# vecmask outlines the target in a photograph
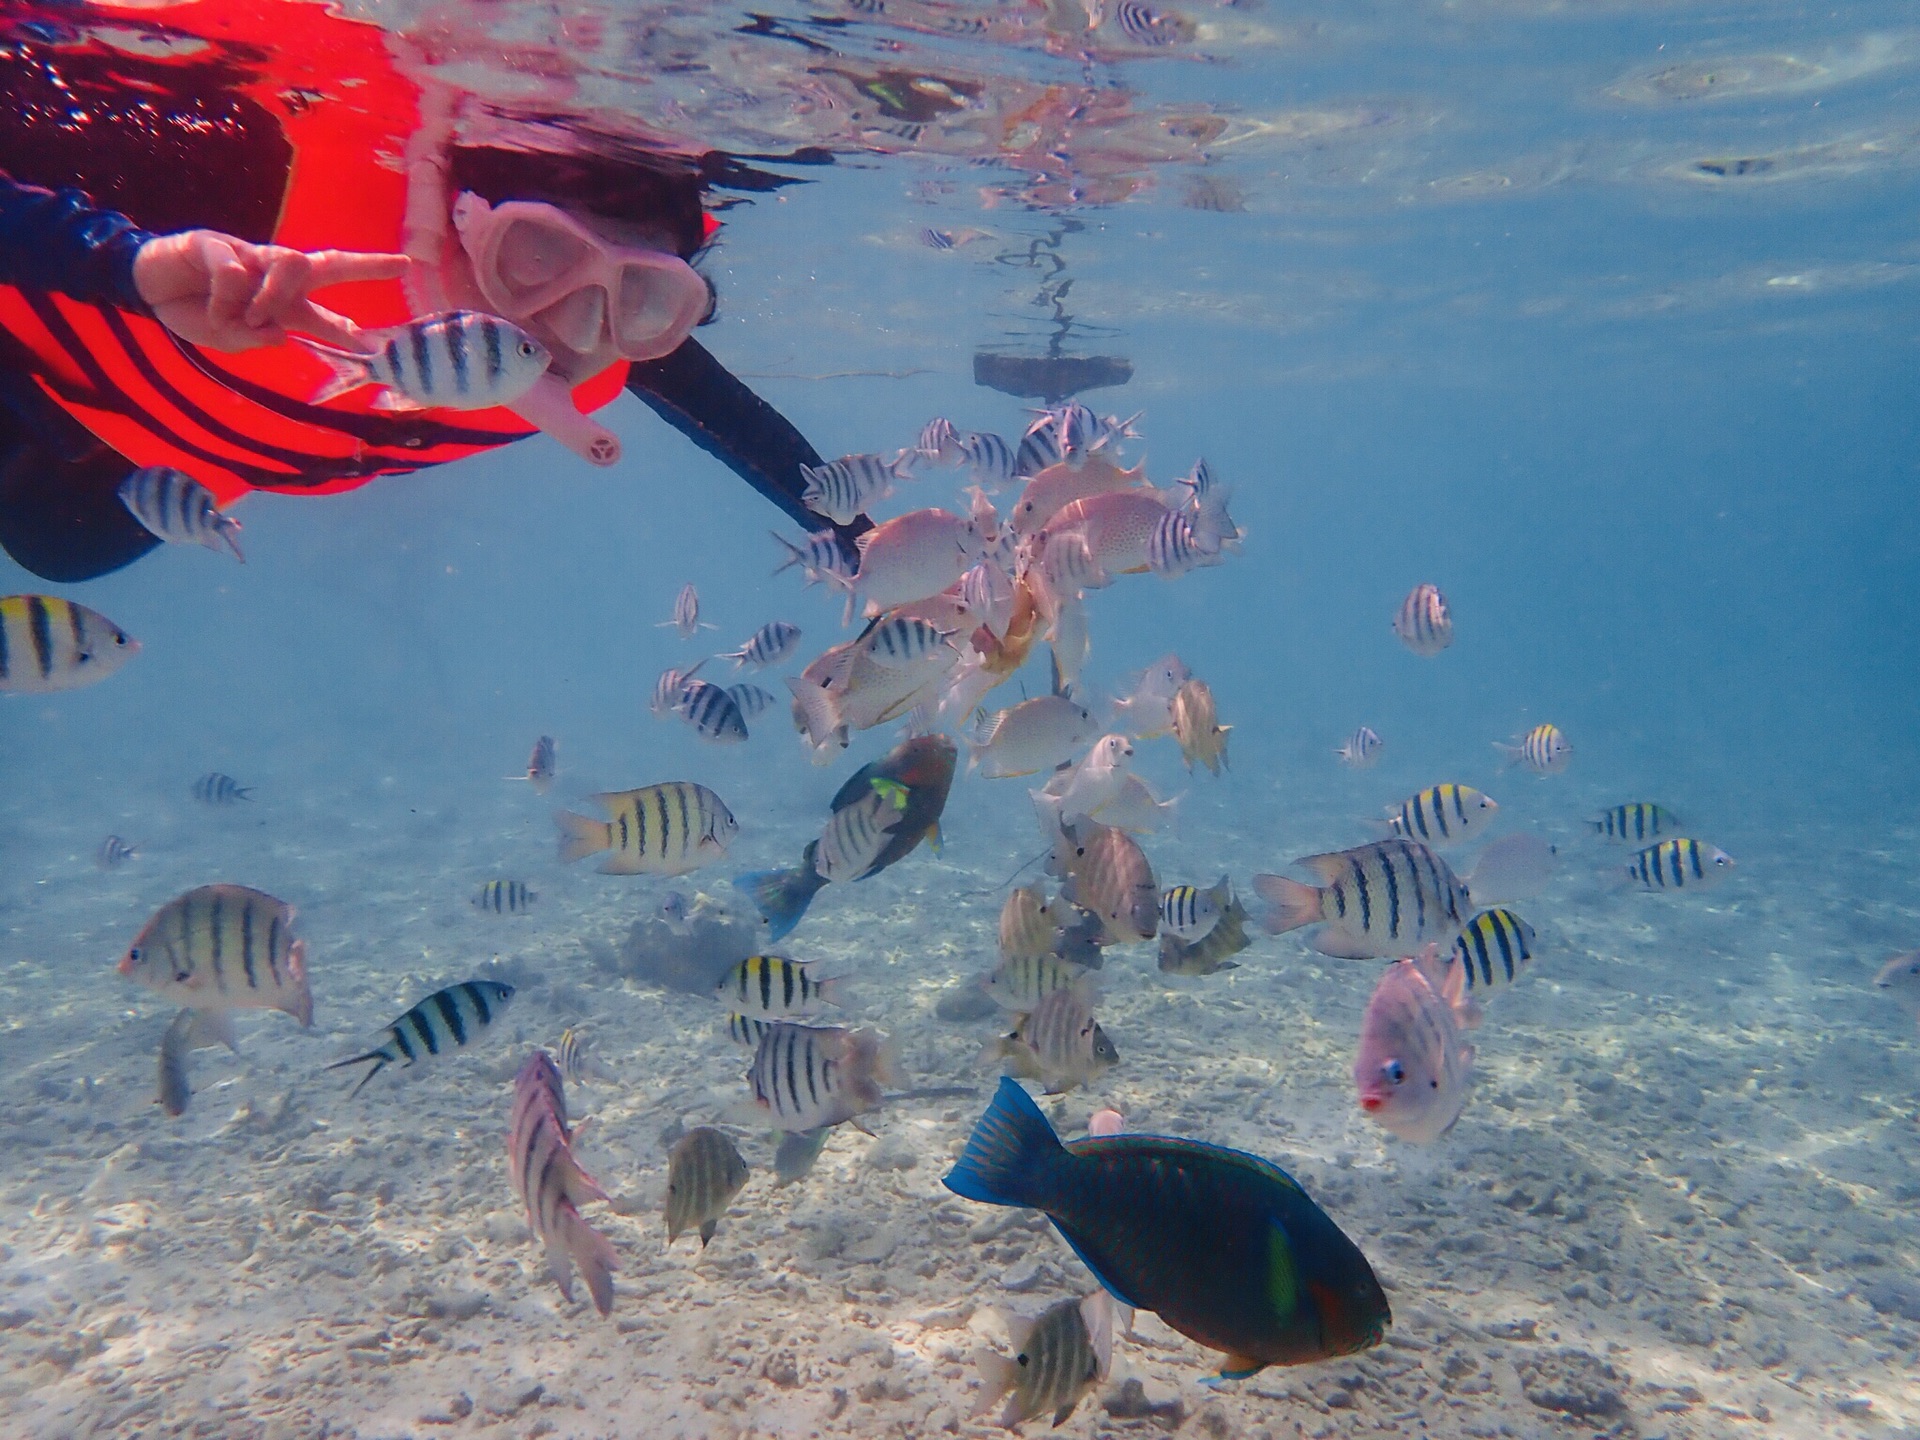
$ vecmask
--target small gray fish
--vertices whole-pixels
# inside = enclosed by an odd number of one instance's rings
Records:
[[[903,462],[907,451],[890,459],[870,454],[847,455],[821,466],[800,466],[804,486],[802,502],[807,508],[839,525],[849,525],[856,517],[893,493],[894,484],[911,477]]]
[[[1006,958],[991,972],[982,977],[982,987],[995,1004],[1008,1011],[1018,1014],[1033,1011],[1050,993],[1075,987],[1088,972],[1087,967],[1049,953],[1038,955],[1022,955]]]
[[[509,404],[523,396],[547,370],[553,356],[543,344],[510,322],[494,315],[454,310],[424,316],[394,328],[364,332],[360,338],[373,347],[370,353],[353,353],[296,334],[293,339],[325,360],[335,373],[332,380],[313,396],[310,403],[319,404],[367,385],[385,386],[389,392],[375,401],[376,407],[398,409],[429,407],[480,409]]]
[[[750,1170],[731,1139],[716,1129],[702,1126],[690,1131],[670,1148],[665,1209],[669,1246],[685,1231],[697,1229],[703,1250],[708,1245],[732,1201],[748,1181]]]
[[[995,492],[1011,483],[1015,474],[1016,458],[1014,450],[1002,436],[992,432],[964,432],[959,437],[958,446],[962,462],[970,470],[969,480]]]
[[[723,653],[719,658],[730,658],[735,661],[737,669],[749,666],[758,669],[777,664],[792,652],[802,633],[800,627],[787,622],[775,620],[763,625],[736,651]]]
[[[1165,578],[1177,578],[1201,567],[1219,563],[1219,555],[1209,552],[1201,545],[1191,522],[1184,513],[1170,511],[1156,523],[1147,543],[1148,570]]]
[[[1570,763],[1572,748],[1563,733],[1552,723],[1543,723],[1533,727],[1513,744],[1495,741],[1494,746],[1506,756],[1508,765],[1521,764],[1541,776],[1563,772]]]
[[[493,914],[523,914],[531,909],[538,893],[522,881],[497,879],[483,883],[473,896],[471,902],[476,909]]]
[[[1103,1289],[1083,1298],[1061,1300],[1035,1319],[1007,1318],[1007,1328],[1016,1354],[1010,1359],[985,1346],[977,1347],[973,1356],[981,1377],[981,1393],[973,1413],[975,1418],[988,1414],[1003,1395],[1009,1396],[998,1423],[1011,1431],[1028,1420],[1051,1413],[1055,1429],[1066,1422],[1082,1399],[1107,1377],[1110,1369],[1113,1325],[1112,1301]]]
[[[833,1127],[823,1126],[813,1130],[783,1133],[779,1142],[774,1159],[775,1181],[777,1188],[792,1184],[805,1178],[815,1166]]]
[[[745,742],[749,732],[740,708],[728,692],[720,686],[700,680],[685,681],[674,709],[702,738],[714,743],[727,744]]]
[[[726,692],[745,720],[752,721],[776,704],[777,697],[760,686],[750,683],[741,683],[727,688]]]
[[[192,788],[193,796],[202,803],[214,806],[224,806],[251,799],[252,787],[242,786],[231,777],[219,772],[210,772],[197,779]]]
[[[1008,1073],[1042,1082],[1048,1094],[1061,1094],[1092,1080],[1119,1062],[1118,1051],[1092,1013],[1091,987],[1082,984],[1048,993],[1030,1013],[1018,1017],[1014,1030],[991,1047],[989,1053],[1005,1060]]]
[[[718,628],[700,621],[700,602],[696,587],[689,581],[677,594],[670,619],[658,623],[656,628],[674,628],[682,638],[691,638],[700,628],[713,629]]]
[[[798,547],[772,531],[773,537],[788,553],[789,558],[772,573],[778,574],[797,565],[802,569],[809,585],[824,582],[845,589],[849,587],[854,573],[854,566],[842,549],[836,533],[830,529],[809,534],[804,544]]]
[[[136,857],[139,847],[124,840],[120,836],[110,834],[101,843],[95,853],[95,864],[103,870],[116,868],[128,860]]]
[[[1380,750],[1384,742],[1372,728],[1362,725],[1345,745],[1335,752],[1343,763],[1354,769],[1369,768],[1378,761]]]
[[[951,250],[954,245],[954,238],[951,232],[943,231],[931,228],[927,228],[922,231],[922,240],[924,244],[937,250]]]
[[[1117,24],[1130,41],[1138,45],[1157,48],[1174,44],[1186,38],[1182,17],[1159,11],[1139,0],[1117,0],[1114,11]]]
[[[1390,833],[1437,847],[1458,843],[1485,829],[1500,808],[1491,797],[1471,786],[1447,783],[1429,787],[1410,797],[1392,809],[1386,822]]]
[[[556,772],[555,742],[551,736],[541,735],[536,741],[531,751],[526,769],[525,777],[539,794],[545,795],[550,788]]]
[[[132,472],[116,491],[130,513],[152,534],[170,544],[197,545],[214,550],[229,549],[237,560],[245,562],[236,537],[242,527],[238,521],[220,511],[211,491],[183,472],[166,466],[147,466]]]
[[[683,892],[672,890],[664,897],[657,911],[659,917],[673,933],[684,936],[690,933],[691,929],[689,902]]]
[[[515,993],[513,986],[493,981],[469,980],[439,990],[411,1008],[384,1030],[385,1041],[370,1050],[325,1066],[329,1070],[372,1061],[349,1097],[355,1096],[389,1063],[408,1068],[427,1058],[464,1047],[476,1039],[500,1016]]]
[[[704,659],[686,670],[670,668],[662,672],[657,679],[650,702],[650,708],[655,715],[662,717],[676,713],[687,686],[706,662]]]
[[[1437,587],[1428,582],[1415,587],[1404,600],[1393,622],[1393,629],[1407,649],[1420,656],[1429,658],[1438,654],[1453,643],[1454,629],[1448,604]]]

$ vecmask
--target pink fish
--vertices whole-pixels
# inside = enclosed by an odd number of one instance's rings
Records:
[[[1430,944],[1419,958],[1396,960],[1380,978],[1364,1013],[1354,1071],[1359,1106],[1377,1123],[1400,1138],[1414,1144],[1432,1144],[1454,1124],[1466,1104],[1474,1048],[1465,1041],[1468,1012],[1461,967],[1443,968],[1437,947]]]
[[[1093,1113],[1088,1122],[1088,1133],[1090,1137],[1108,1137],[1120,1134],[1124,1129],[1124,1118],[1120,1112],[1111,1108],[1104,1108]]]
[[[1040,536],[1049,545],[1058,537],[1076,533],[1084,536],[1094,566],[1107,576],[1144,572],[1149,569],[1149,553],[1155,532],[1169,511],[1160,497],[1150,489],[1112,492],[1074,501],[1058,510]]]
[[[562,1079],[549,1053],[536,1048],[518,1073],[508,1139],[508,1157],[513,1186],[525,1206],[529,1227],[545,1247],[549,1272],[569,1302],[573,1299],[572,1276],[577,1264],[598,1310],[603,1316],[611,1312],[616,1255],[610,1242],[582,1219],[576,1205],[589,1200],[608,1200],[606,1193],[581,1169],[572,1154]]]
[[[1010,514],[1008,525],[1014,535],[1023,540],[1041,531],[1065,505],[1094,496],[1126,491],[1145,486],[1144,466],[1124,471],[1104,457],[1090,456],[1077,465],[1061,461],[1042,470],[1029,482]]]
[[[852,583],[865,601],[869,616],[935,595],[955,584],[978,557],[979,541],[972,521],[943,509],[931,508],[914,511],[882,523],[858,538],[862,561]]]

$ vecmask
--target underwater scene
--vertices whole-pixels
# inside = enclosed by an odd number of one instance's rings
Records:
[[[1920,631],[1909,612],[1920,576],[1920,29],[1909,6],[1682,0],[756,0],[12,2],[0,18],[0,1435],[27,1437],[990,1437],[1920,1437]]]

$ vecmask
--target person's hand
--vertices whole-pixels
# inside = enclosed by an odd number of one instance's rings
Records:
[[[229,352],[283,343],[294,329],[349,350],[362,350],[358,328],[351,321],[309,300],[310,292],[337,283],[398,278],[411,263],[406,255],[335,251],[303,252],[278,246],[259,246],[208,229],[157,236],[138,250],[132,267],[135,287],[169,331],[194,344]]]

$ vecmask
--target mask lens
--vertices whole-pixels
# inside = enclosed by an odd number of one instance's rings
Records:
[[[513,220],[501,235],[495,256],[496,283],[510,295],[519,296],[546,285],[581,265],[593,253],[587,243],[559,226],[543,224],[523,218]]]

